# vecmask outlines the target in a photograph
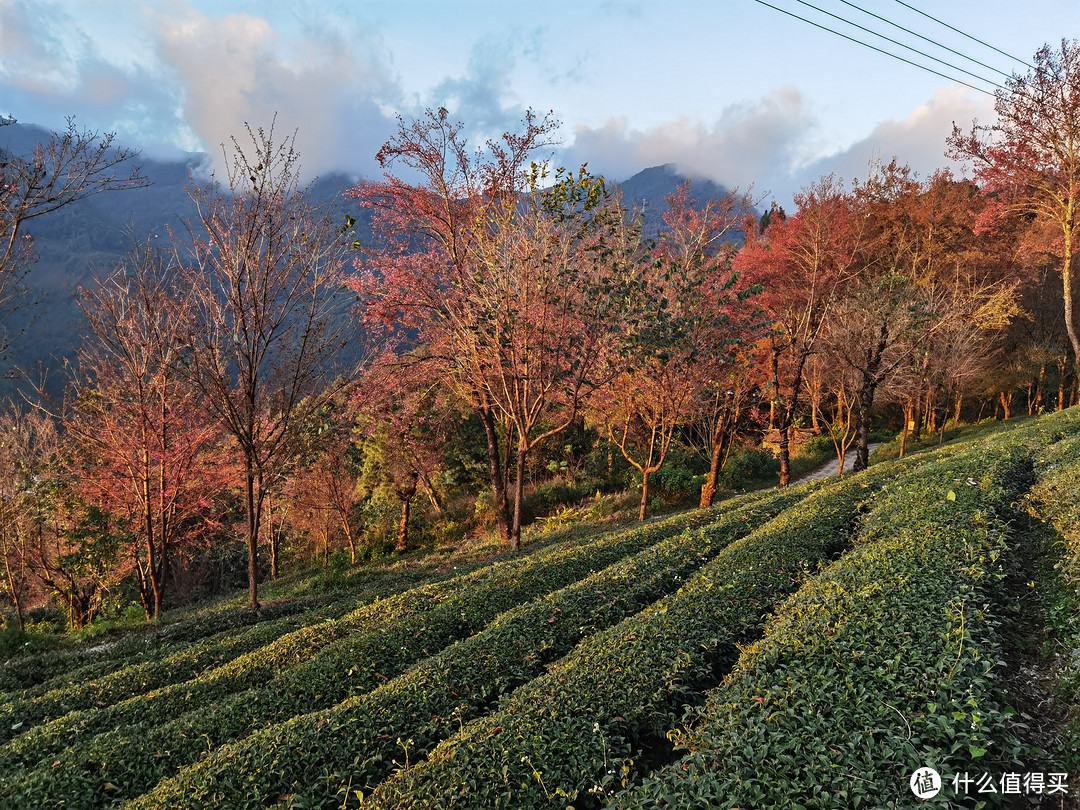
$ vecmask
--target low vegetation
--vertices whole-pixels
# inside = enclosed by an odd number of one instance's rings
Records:
[[[1068,410],[1006,431],[989,429],[832,481],[792,487],[597,535],[583,523],[538,536],[538,547],[458,574],[434,570],[427,585],[388,572],[383,591],[374,582],[346,584],[327,603],[283,602],[282,614],[242,628],[228,603],[156,629],[114,638],[114,666],[76,647],[23,654],[20,680],[13,679],[4,704],[0,803],[13,806],[174,808],[505,807],[906,807],[912,770],[929,765],[943,776],[943,798],[960,803],[951,780],[965,771],[1072,773],[1078,713],[1077,665],[1075,496],[1080,476],[1080,417]],[[1056,550],[1028,587],[1048,604],[1062,722],[1037,748],[1002,676],[1006,568],[1027,542]],[[62,683],[29,666],[35,659],[75,674],[101,668],[93,681]]]

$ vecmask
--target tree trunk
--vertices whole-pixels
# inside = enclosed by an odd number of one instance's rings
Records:
[[[858,424],[857,451],[853,466],[853,471],[857,472],[867,469],[869,465],[868,456],[869,458],[868,441],[870,418],[870,406],[874,398],[876,386],[864,382],[863,389],[860,393],[858,413]]]
[[[937,392],[931,388],[927,393],[925,408],[925,429],[931,436],[937,431],[937,417],[936,404]]]
[[[915,409],[914,398],[908,398],[904,400],[902,407],[903,415],[903,422],[900,439],[899,457],[903,459],[906,449],[906,444],[909,436],[913,431],[913,414]]]
[[[642,494],[639,511],[639,521],[644,521],[646,518],[647,506],[650,489],[650,474],[649,469],[647,466],[643,472]]]
[[[1044,362],[1040,367],[1037,383],[1035,401],[1035,413],[1041,412],[1043,407],[1044,392],[1046,372],[1046,366]]]
[[[780,430],[779,439],[779,457],[781,466],[778,487],[785,487],[789,485],[791,480],[790,457],[790,427],[785,427]]]
[[[1000,400],[1004,413],[1004,420],[1007,421],[1011,418],[1011,408],[1014,394],[1011,391],[1007,396],[1005,392],[1000,392]]]
[[[267,513],[267,521],[270,557],[270,575],[272,580],[276,581],[279,575],[278,566],[278,535],[274,525],[272,491],[266,495]]]
[[[143,566],[142,562],[138,559],[136,554],[135,564],[134,568],[136,577],[136,584],[142,606],[143,606],[146,620],[149,621],[154,617],[154,608],[149,585],[147,579],[147,573]]]
[[[1064,409],[1065,405],[1065,389],[1067,370],[1067,357],[1063,356],[1056,360],[1059,378],[1057,410],[1060,411]]]
[[[410,516],[412,496],[413,495],[409,494],[401,499],[401,508],[397,536],[397,541],[395,549],[398,552],[404,552],[408,550],[409,546],[409,531],[408,527]]]
[[[779,351],[774,348],[771,359],[774,387],[774,397],[779,419],[779,456],[781,465],[779,487],[787,487],[791,482],[790,449],[791,431],[797,406],[799,388],[802,380],[802,371],[807,358],[805,353],[799,357],[793,375],[790,401],[780,391],[779,376]]]
[[[921,390],[917,395],[912,398],[910,411],[911,415],[908,421],[909,433],[909,438],[913,441],[919,441],[921,436],[923,416],[923,393]]]
[[[255,492],[255,480],[256,476],[251,464],[250,458],[245,458],[245,504],[247,528],[248,570],[248,585],[249,595],[248,608],[254,611],[260,608],[258,600],[257,560],[257,542],[258,518],[256,513]]]
[[[1077,333],[1074,322],[1072,280],[1071,268],[1073,256],[1073,231],[1072,210],[1064,228],[1062,277],[1065,321],[1068,337],[1073,350],[1074,366],[1080,369],[1080,338]],[[1075,201],[1070,200],[1070,210]]]
[[[878,342],[867,351],[865,367],[861,373],[861,389],[859,393],[857,455],[852,469],[856,472],[867,469],[869,465],[869,436],[870,414],[879,380],[882,359],[888,346],[889,334],[888,322],[880,324]]]
[[[144,447],[142,454],[143,468],[140,474],[142,490],[143,518],[145,537],[145,545],[148,556],[148,582],[151,598],[152,618],[160,618],[162,597],[162,585],[158,571],[159,565],[157,559],[150,480],[150,466],[149,451]]]
[[[16,612],[19,629],[21,631],[25,629],[24,617],[22,605],[22,601],[12,569],[11,563],[6,553],[4,555],[5,570],[10,596]]]
[[[342,515],[342,525],[345,536],[350,549],[351,564],[355,566],[357,562],[357,556],[356,537],[352,527],[349,522],[347,515]]]
[[[731,440],[734,420],[733,407],[734,391],[728,391],[725,397],[724,411],[713,438],[709,472],[702,488],[699,508],[712,507],[717,489],[718,477],[722,469]]]
[[[524,481],[526,466],[526,456],[528,448],[523,449],[519,446],[516,456],[516,466],[514,486],[514,502],[510,541],[511,549],[516,550],[520,549],[523,501]]]
[[[510,543],[510,524],[505,482],[498,439],[493,412],[488,408],[481,408],[479,412],[484,426],[489,459],[489,474],[491,479],[494,497],[494,506],[501,537],[504,543]]]

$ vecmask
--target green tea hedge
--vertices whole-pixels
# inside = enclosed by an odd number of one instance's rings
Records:
[[[724,515],[714,524],[669,538],[559,591],[504,613],[478,634],[452,646],[374,692],[349,699],[329,710],[295,718],[219,749],[197,765],[170,779],[132,804],[132,808],[227,806],[231,808],[258,808],[287,793],[293,807],[342,807],[357,798],[351,787],[366,789],[389,774],[396,758],[419,757],[467,721],[492,707],[499,698],[541,673],[547,664],[568,652],[581,638],[631,615],[680,585],[682,580],[729,543],[805,496],[803,491],[772,492]]]
[[[881,476],[863,475],[826,486],[726,549],[674,594],[610,629],[587,638],[573,653],[512,695],[498,710],[472,723],[432,751],[428,759],[399,771],[368,798],[370,806],[382,808],[503,808],[548,807],[552,802],[572,800],[582,791],[604,790],[626,775],[620,770],[643,740],[667,728],[682,705],[733,663],[737,645],[755,634],[767,611],[800,583],[807,570],[844,549],[863,504],[881,485]]]
[[[554,547],[534,556],[512,559],[437,585],[422,587],[366,606],[342,619],[295,632],[194,680],[151,692],[105,708],[71,714],[24,734],[0,749],[0,798],[9,798],[20,806],[51,806],[62,799],[67,807],[100,807],[101,797],[134,797],[216,747],[264,725],[331,706],[350,694],[369,691],[456,640],[477,631],[498,614],[514,606],[563,587],[687,527],[707,524],[731,506],[677,516],[592,540],[582,547]]]
[[[175,683],[186,681],[205,671],[219,666],[243,654],[262,647],[285,634],[317,619],[312,612],[292,617],[261,623],[240,632],[226,633],[224,638],[216,638],[202,643],[185,645],[182,649],[158,659],[133,662],[120,669],[96,678],[73,678],[69,684],[49,691],[41,696],[15,700],[0,706],[0,728],[13,733],[24,727],[28,728],[49,717],[58,717],[73,711],[111,705],[127,698]]]
[[[1006,711],[996,700],[991,669],[996,660],[989,604],[1001,578],[1000,561],[1007,548],[1009,505],[1031,481],[1030,452],[996,440],[889,485],[880,505],[869,515],[855,549],[798,591],[776,614],[763,639],[746,650],[730,677],[715,691],[679,740],[691,753],[610,803],[613,808],[815,807],[909,807],[917,803],[908,786],[912,771],[927,764],[937,769],[947,783],[958,770],[979,770],[990,761],[1008,762],[1012,754],[1009,734],[1000,734]]]
[[[317,599],[285,601],[265,606],[261,611],[223,609],[160,628],[152,626],[129,631],[116,638],[108,636],[46,652],[14,657],[6,661],[0,669],[0,686],[7,692],[15,693],[48,684],[50,689],[84,678],[96,679],[143,660],[146,656],[159,657],[187,648],[193,640],[204,641],[217,633],[231,633],[257,623],[275,620],[301,613],[316,606]],[[0,723],[0,741],[7,739],[7,723]]]

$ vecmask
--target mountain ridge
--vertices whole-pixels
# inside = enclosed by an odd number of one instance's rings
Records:
[[[138,241],[169,238],[169,231],[181,229],[197,214],[187,190],[193,182],[201,184],[210,180],[208,153],[183,153],[172,159],[139,155],[133,161],[152,182],[149,186],[94,195],[33,221],[25,229],[34,237],[36,260],[24,279],[29,293],[27,304],[7,319],[6,329],[12,342],[0,368],[0,396],[9,399],[32,393],[27,374],[38,380],[44,374],[49,395],[59,397],[62,391],[64,363],[70,361],[87,332],[84,319],[74,300],[74,290],[116,266]],[[667,196],[689,178],[694,197],[703,200],[723,195],[728,189],[710,180],[689,176],[670,163],[644,169],[614,185],[622,192],[624,206],[643,210],[645,234],[653,237],[662,231]],[[347,214],[363,224],[368,217],[342,193],[358,182],[344,173],[331,173],[315,178],[309,186],[318,202],[333,203],[333,216],[343,222]],[[52,133],[40,126],[18,123],[0,127],[0,154],[28,154],[37,144],[48,140]]]

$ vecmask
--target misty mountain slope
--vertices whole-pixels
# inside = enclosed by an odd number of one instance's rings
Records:
[[[38,259],[27,272],[28,305],[12,315],[5,325],[12,341],[7,356],[0,360],[0,397],[11,398],[31,389],[21,373],[36,381],[46,371],[49,394],[59,398],[63,387],[63,366],[86,336],[86,323],[73,298],[74,289],[115,268],[136,241],[169,239],[169,231],[182,233],[197,212],[187,190],[194,183],[206,183],[209,156],[190,152],[172,160],[139,155],[134,161],[154,183],[147,187],[99,194],[27,223],[26,229],[34,238]],[[645,233],[653,237],[662,230],[667,195],[675,191],[684,178],[672,164],[646,169],[618,184],[627,207],[645,208]],[[310,189],[316,201],[330,205],[334,219],[343,223],[347,214],[357,220],[355,236],[362,242],[370,240],[370,215],[342,194],[355,182],[344,174],[331,174],[314,180]],[[28,154],[37,143],[47,140],[50,133],[39,127],[18,124],[0,128],[0,153]],[[725,188],[706,179],[692,181],[692,194],[703,201],[727,193]]]

